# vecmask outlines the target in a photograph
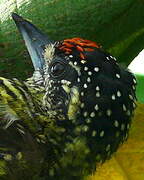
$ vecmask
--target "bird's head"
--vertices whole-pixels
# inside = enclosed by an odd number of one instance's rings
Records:
[[[130,72],[119,67],[116,61],[116,59],[109,54],[103,51],[97,43],[79,38],[66,39],[61,41],[56,42],[49,40],[49,38],[28,21],[13,13],[13,17],[24,39],[33,63],[36,72],[34,78],[36,83],[38,83],[45,88],[45,93],[43,99],[43,105],[46,111],[48,112],[52,119],[56,119],[59,125],[66,128],[66,135],[68,134],[74,137],[79,136],[88,138],[87,145],[95,154],[100,154],[101,158],[104,159],[117,149],[119,143],[123,141],[127,135],[131,120],[131,117],[135,108],[135,89],[136,81],[134,77]]]
[[[71,120],[76,121],[77,115],[81,115],[83,110],[86,106],[85,102],[88,101],[83,97],[88,97],[91,93],[95,93],[94,87],[91,85],[96,82],[94,76],[98,73],[99,67],[94,63],[95,59],[91,57],[95,54],[95,52],[99,53],[99,45],[91,41],[78,38],[74,38],[70,39],[65,39],[65,40],[46,45],[43,53],[44,61],[45,61],[44,66],[44,84],[46,91],[46,93],[44,97],[45,107],[49,107],[49,109],[55,109],[58,114],[55,115],[65,114],[64,118]],[[62,121],[62,116],[59,116]],[[88,104],[91,102],[87,102]]]

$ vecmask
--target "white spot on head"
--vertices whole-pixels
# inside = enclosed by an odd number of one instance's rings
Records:
[[[119,78],[120,78],[120,74],[116,74],[116,77]]]
[[[131,114],[129,109],[126,113],[129,117]]]
[[[69,55],[70,58],[73,58],[73,55]]]
[[[91,80],[89,76],[87,79],[87,82],[91,82]]]
[[[88,69],[88,67],[84,67],[84,71],[87,71]]]
[[[75,60],[74,65],[77,65],[77,62]]]
[[[114,121],[114,126],[117,127],[119,126],[119,124],[117,120]]]
[[[98,72],[99,70],[98,66],[97,68],[96,66],[94,69],[95,72]]]
[[[134,77],[133,80],[134,84],[136,84],[136,79]]]
[[[99,86],[96,86],[96,91],[99,91],[100,90]]]
[[[112,112],[109,108],[106,112],[107,116],[111,116]]]
[[[91,77],[92,73],[91,71],[90,71],[88,71],[88,75],[90,75]]]
[[[95,113],[93,111],[90,115],[90,117],[95,117]]]
[[[103,137],[104,135],[104,131],[101,131],[100,133],[100,137]]]
[[[132,89],[135,90],[135,86],[133,84]]]
[[[84,96],[84,92],[81,92],[81,96]]]
[[[133,103],[133,108],[137,107],[136,106],[134,102]]]
[[[133,96],[130,94],[129,93],[129,97],[132,101],[133,100]]]
[[[109,151],[111,146],[110,145],[109,143],[106,147],[106,151]]]
[[[93,131],[92,132],[92,137],[95,137],[97,133],[95,130]]]
[[[126,111],[127,109],[124,103],[123,105],[123,111]]]
[[[117,91],[117,96],[120,97],[121,97],[121,92],[119,91]]]
[[[77,72],[80,77],[81,75],[81,71],[79,67],[74,65],[72,61],[69,61],[69,65],[71,65]]]
[[[96,97],[100,97],[100,93],[98,91],[96,94]]]
[[[84,84],[84,88],[87,88],[87,84]]]
[[[100,109],[99,108],[97,104],[96,104],[94,108],[95,108],[96,111]]]
[[[84,64],[87,62],[85,60],[81,60],[81,63]]]
[[[84,112],[83,115],[85,117],[89,116],[88,115],[88,112]]]
[[[80,107],[81,105],[81,108],[84,108],[84,103],[81,103]]]
[[[113,94],[111,98],[113,99],[111,100],[115,100],[116,98],[114,94]]]
[[[78,76],[77,81],[78,82],[80,82],[80,78]]]

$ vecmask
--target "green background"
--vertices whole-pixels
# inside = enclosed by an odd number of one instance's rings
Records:
[[[32,65],[22,39],[14,23],[11,18],[11,12],[15,12],[29,20],[47,34],[54,40],[61,40],[65,38],[76,37],[81,37],[95,41],[102,45],[104,49],[113,54],[123,66],[127,66],[132,60],[144,47],[144,0],[0,0],[0,76],[4,76],[9,78],[16,77],[23,79],[32,75]],[[140,101],[144,100],[142,89],[142,84],[140,89],[141,90]],[[143,76],[139,81],[143,83]]]

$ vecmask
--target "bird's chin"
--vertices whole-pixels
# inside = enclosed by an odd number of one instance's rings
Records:
[[[56,106],[56,110],[58,110],[60,114],[62,114],[66,116],[66,115],[68,111],[69,100],[66,98],[59,96],[57,97]]]
[[[54,115],[56,119],[62,120],[66,119],[67,114],[68,112],[69,100],[68,96],[64,91],[63,93],[57,92],[58,93],[54,93],[54,96],[48,97],[45,99],[46,101],[47,106],[48,104],[48,108],[47,108],[49,112],[53,112],[52,114]]]

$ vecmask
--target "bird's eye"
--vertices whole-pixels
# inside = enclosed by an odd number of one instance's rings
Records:
[[[52,76],[57,77],[59,76],[64,72],[65,68],[64,64],[59,62],[54,63],[51,67],[51,71],[50,69]]]

